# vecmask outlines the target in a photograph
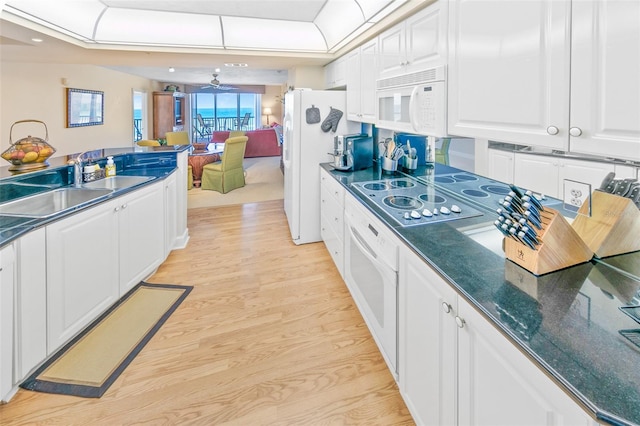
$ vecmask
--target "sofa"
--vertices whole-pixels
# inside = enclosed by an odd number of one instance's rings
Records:
[[[278,136],[274,128],[270,128],[266,129],[262,129],[249,131],[244,132],[248,138],[244,158],[256,157],[277,156],[281,156],[281,147]],[[224,142],[229,136],[230,131],[216,131],[212,133],[211,142]]]

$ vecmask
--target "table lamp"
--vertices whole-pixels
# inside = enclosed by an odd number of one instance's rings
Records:
[[[272,113],[272,112],[271,108],[267,107],[266,106],[263,110],[263,114],[267,116],[266,124],[269,125],[269,117]]]

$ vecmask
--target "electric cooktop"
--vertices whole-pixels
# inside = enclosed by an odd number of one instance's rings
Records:
[[[371,201],[395,222],[403,226],[408,226],[434,223],[478,216],[482,215],[483,213],[460,199],[455,199],[434,186],[410,177],[392,177],[384,179],[354,183],[350,184],[362,197]]]

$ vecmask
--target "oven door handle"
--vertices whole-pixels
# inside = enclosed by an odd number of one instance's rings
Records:
[[[348,228],[356,244],[365,255],[373,262],[378,262],[377,255],[369,245],[365,242],[363,238],[360,234],[353,226],[349,224]]]

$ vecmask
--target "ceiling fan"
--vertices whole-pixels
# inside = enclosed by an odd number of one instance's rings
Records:
[[[215,90],[233,90],[237,89],[237,88],[233,86],[220,84],[220,82],[217,78],[219,74],[215,73],[211,75],[213,76],[213,78],[208,85],[202,87],[202,89],[211,88]]]

